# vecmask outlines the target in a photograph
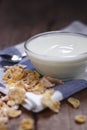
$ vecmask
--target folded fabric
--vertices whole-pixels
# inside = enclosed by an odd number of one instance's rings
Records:
[[[75,79],[77,80],[73,80],[65,82],[64,85],[59,86],[61,85],[59,85],[55,86],[55,90],[56,90],[54,94],[52,95],[52,99],[58,101],[59,101],[63,100],[67,98],[73,94],[74,94],[82,90],[87,88],[87,81],[83,79]],[[38,95],[30,92],[28,92],[26,93],[26,97],[27,97],[25,101],[27,101],[23,104],[21,105],[28,110],[32,110],[34,112],[39,112],[43,110],[45,108],[47,108],[41,103],[41,99],[43,95],[43,94]]]
[[[84,24],[79,21],[75,21],[71,23],[70,22],[70,26],[69,24],[68,26],[63,28],[61,31],[66,32],[77,33],[85,35],[87,35],[87,25]]]

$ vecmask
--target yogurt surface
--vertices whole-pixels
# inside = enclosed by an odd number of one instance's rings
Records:
[[[42,55],[46,56],[50,56],[65,57],[71,57],[76,56],[85,52],[87,52],[87,40],[86,36],[70,34],[71,35],[60,34],[56,35],[58,34],[53,35],[55,34],[47,34],[49,35],[44,36],[46,35],[42,35],[36,38],[31,40],[30,42],[29,40],[29,43],[27,47],[31,52]]]

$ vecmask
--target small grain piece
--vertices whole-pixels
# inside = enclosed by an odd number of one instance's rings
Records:
[[[77,99],[73,97],[71,97],[67,99],[68,103],[74,107],[72,108],[79,108],[80,104],[80,101]]]
[[[21,115],[22,113],[22,111],[21,110],[9,109],[8,113],[8,117],[11,118],[15,118]]]
[[[19,130],[33,130],[34,128],[34,123],[32,119],[28,118],[29,119],[25,119],[21,121],[19,128]]]
[[[86,116],[82,115],[76,115],[75,118],[75,122],[81,124],[85,123],[86,121]]]

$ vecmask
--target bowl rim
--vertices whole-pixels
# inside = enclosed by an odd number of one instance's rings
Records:
[[[51,61],[57,61],[56,57],[57,59],[57,56],[48,56],[40,54],[37,53],[30,50],[27,46],[28,43],[29,45],[29,42],[41,36],[44,36],[50,34],[51,35],[55,34],[53,35],[58,34],[64,35],[64,34],[72,36],[76,36],[80,37],[87,38],[87,35],[79,33],[67,32],[63,31],[65,32],[61,31],[46,31],[48,32],[43,32],[35,35],[26,40],[24,44],[25,51],[27,54],[27,50],[28,51],[33,55],[36,57],[40,58],[41,60],[41,58],[47,60],[48,60],[49,57],[49,61],[53,60]],[[87,61],[87,53],[83,53],[76,56],[64,57],[63,57],[57,60],[60,62],[67,62],[72,61],[70,62],[77,61],[82,61],[86,59]]]

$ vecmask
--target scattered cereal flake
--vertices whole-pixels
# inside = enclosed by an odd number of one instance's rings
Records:
[[[46,88],[44,84],[39,82],[38,84],[33,87],[31,91],[37,94],[41,94],[45,92]]]
[[[9,90],[8,94],[9,100],[11,100],[15,101],[16,104],[22,104],[23,101],[25,97],[26,91],[22,88],[18,87],[14,87],[10,89]]]
[[[7,117],[7,112],[9,107],[8,106],[6,103],[2,102],[2,105],[0,107],[0,116],[2,117],[3,116]]]
[[[35,86],[36,85],[38,84],[38,80],[35,80],[33,81],[28,84],[24,84],[24,88],[27,89],[25,90],[29,92],[32,91],[32,90]]]
[[[42,104],[50,109],[55,112],[59,112],[60,106],[60,102],[58,101],[53,100],[52,97],[52,96],[49,91],[46,91],[43,95],[43,96],[41,100],[41,102]]]
[[[39,80],[40,76],[39,75],[36,71],[26,70],[23,71],[26,73],[26,74],[24,78],[22,80],[26,83],[24,84],[28,84],[28,85],[32,82],[36,80]]]
[[[82,115],[76,115],[75,118],[75,122],[81,124],[86,122],[86,116]]]
[[[34,123],[32,119],[28,118],[29,119],[25,119],[21,121],[19,128],[19,130],[33,130],[34,128]]]
[[[25,85],[25,84],[23,80],[20,80],[16,82],[15,87],[26,88],[24,87]]]
[[[8,112],[8,117],[13,118],[15,118],[21,115],[22,113],[22,111],[20,110],[9,109]]]
[[[22,67],[19,65],[13,65],[15,66],[11,66],[7,67],[7,69],[3,77],[3,80],[6,82],[8,82],[9,79],[15,81],[21,79],[23,76],[23,69],[24,71],[23,67]]]
[[[38,94],[40,94],[44,93],[46,89],[51,88],[52,88],[56,85],[54,84],[63,84],[63,82],[61,80],[53,78],[46,76],[41,77],[39,73],[38,72],[34,70],[32,71],[33,70],[28,70],[23,67],[24,66],[19,65],[16,65],[12,66],[8,66],[4,67],[6,68],[6,71],[5,72],[2,80],[5,82],[6,86],[10,88],[13,87],[17,87],[24,88],[26,91],[31,92]]]
[[[15,105],[15,101],[13,100],[9,100],[7,103],[7,105],[11,107]]]
[[[45,76],[40,79],[40,83],[45,84],[43,85],[47,88],[51,88],[54,87],[55,84],[51,83]]]
[[[44,76],[52,83],[55,83],[63,85],[64,83],[62,80],[54,78],[48,76]]]
[[[0,101],[0,110],[1,108],[4,104],[4,102]]]
[[[7,95],[5,97],[4,95],[1,99],[2,102],[7,102],[9,99]]]
[[[6,86],[8,88],[14,87],[16,82],[12,80],[9,80]]]
[[[74,108],[79,108],[80,104],[80,101],[77,99],[73,97],[71,97],[67,99],[68,103],[70,103],[73,107]]]
[[[0,116],[0,126],[2,124],[6,124],[8,121],[8,117],[2,116]]]
[[[48,89],[45,91],[50,93],[50,95],[53,95],[55,91],[55,89],[53,88],[49,88],[51,89]]]

